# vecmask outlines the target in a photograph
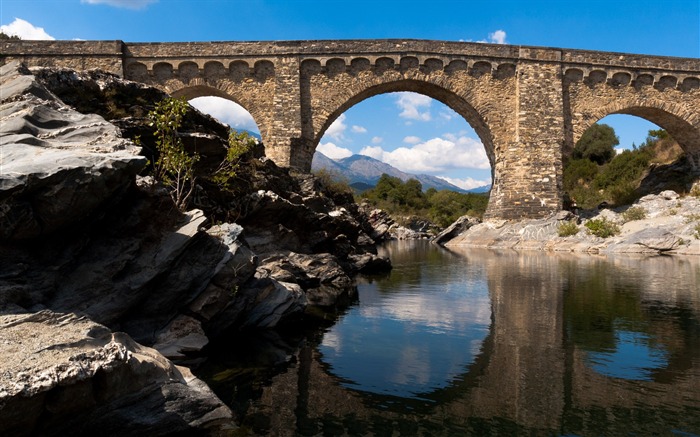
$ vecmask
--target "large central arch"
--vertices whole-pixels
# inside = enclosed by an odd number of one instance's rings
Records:
[[[351,97],[331,112],[321,126],[313,128],[314,135],[313,144],[314,151],[326,131],[338,117],[352,107],[365,100],[379,95],[396,92],[414,92],[438,100],[453,110],[465,120],[475,131],[479,137],[484,147],[491,166],[492,178],[495,160],[494,147],[492,135],[486,122],[480,114],[465,100],[453,92],[434,84],[410,79],[405,79],[372,86]]]

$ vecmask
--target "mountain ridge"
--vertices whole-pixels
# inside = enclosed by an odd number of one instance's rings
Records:
[[[437,177],[425,174],[413,174],[405,172],[383,162],[365,155],[355,155],[337,160],[332,159],[316,150],[312,162],[312,171],[324,170],[341,175],[347,179],[349,184],[355,184],[359,183],[374,186],[383,173],[398,178],[405,182],[410,179],[417,179],[425,190],[433,188],[439,191],[445,189],[462,193],[473,192],[487,192],[490,186],[480,187],[470,190],[466,190]]]

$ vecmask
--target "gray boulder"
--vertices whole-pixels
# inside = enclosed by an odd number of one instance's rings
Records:
[[[118,198],[134,182],[134,176],[146,165],[146,158],[137,155],[141,149],[121,137],[119,130],[99,116],[81,114],[66,106],[36,80],[32,74],[18,63],[12,62],[0,68],[0,84],[2,99],[0,103],[0,151],[3,161],[0,171],[0,239],[20,240],[48,234],[87,217],[95,211]]]
[[[112,332],[103,326],[76,315],[42,311],[37,313],[0,315],[0,355],[11,358],[0,360],[0,435],[38,435],[54,436],[69,435],[145,435],[200,434],[215,435],[233,431],[235,427],[231,411],[200,381],[185,368],[175,366],[156,351],[137,344],[126,334]]]

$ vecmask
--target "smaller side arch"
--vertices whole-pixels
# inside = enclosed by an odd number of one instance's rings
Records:
[[[226,75],[226,69],[222,63],[217,61],[208,61],[204,66],[204,74],[206,78],[216,78],[221,77]]]
[[[444,70],[444,64],[442,60],[435,58],[429,58],[424,61],[422,68],[422,71],[427,74]]]
[[[259,81],[263,82],[274,77],[274,62],[267,60],[260,60],[255,63],[254,68],[254,75]]]
[[[379,57],[375,62],[375,72],[380,75],[387,71],[394,70],[395,68],[395,63],[394,59],[387,57]]]
[[[244,79],[249,77],[251,73],[249,64],[245,61],[241,60],[237,60],[229,63],[229,74],[232,79],[236,81],[241,81]]]
[[[128,65],[126,73],[127,78],[131,80],[138,81],[145,81],[148,77],[148,70],[146,65],[142,63],[138,62],[133,62]]]
[[[333,77],[340,74],[345,73],[347,68],[346,64],[344,60],[339,58],[332,58],[327,60],[325,65],[327,73],[329,77]]]
[[[186,61],[178,64],[178,74],[181,80],[186,83],[193,78],[198,76],[200,72],[199,67],[195,62],[190,61]]]
[[[400,63],[400,68],[402,72],[405,72],[412,69],[418,69],[420,64],[418,58],[413,56],[406,56],[401,58]]]
[[[356,75],[364,71],[367,71],[371,69],[371,65],[369,59],[361,57],[362,58],[356,58],[352,59],[350,66],[350,74]]]
[[[155,78],[159,80],[166,80],[174,76],[174,71],[173,67],[170,63],[164,62],[159,62],[154,65],[152,70]]]

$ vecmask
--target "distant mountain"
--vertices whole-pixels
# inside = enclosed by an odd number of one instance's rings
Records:
[[[415,175],[401,171],[390,165],[370,157],[362,155],[353,155],[349,157],[338,160],[331,159],[324,155],[320,152],[316,151],[312,163],[312,171],[324,169],[332,173],[338,174],[347,179],[350,185],[356,188],[358,184],[365,184],[369,186],[375,186],[382,174],[387,174],[406,181],[412,178],[416,179],[421,183],[424,190],[431,188],[438,190],[448,190],[460,192],[466,192],[466,191],[437,177],[423,174]]]
[[[482,186],[467,190],[467,192],[472,193],[480,194],[483,193],[487,193],[491,190],[492,184]]]

